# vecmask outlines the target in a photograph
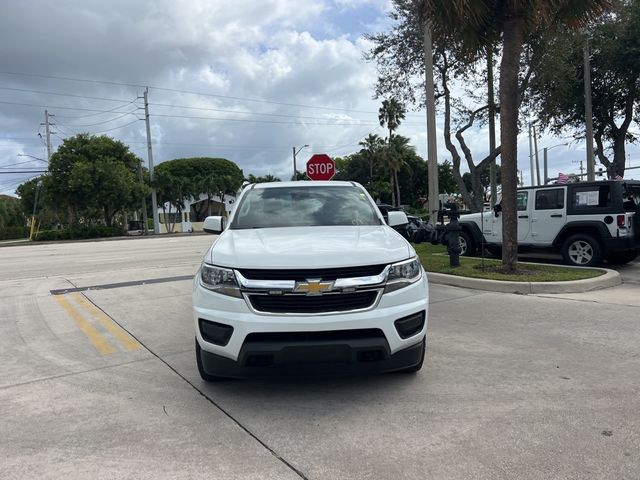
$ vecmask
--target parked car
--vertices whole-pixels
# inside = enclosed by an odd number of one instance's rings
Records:
[[[636,258],[640,248],[640,181],[598,181],[522,188],[517,191],[518,227],[518,248],[522,251],[542,249],[561,253],[567,264],[577,266],[598,266],[605,260],[613,264],[624,264]],[[473,255],[483,246],[493,253],[499,254],[502,244],[502,216],[500,203],[497,203],[493,212],[464,215],[460,217],[460,243],[463,255]]]
[[[343,373],[396,371],[415,372],[422,367],[425,353],[428,304],[427,278],[412,246],[392,228],[408,223],[404,212],[388,211],[385,219],[363,186],[350,182],[299,182],[256,183],[243,189],[227,225],[222,217],[208,217],[204,223],[204,231],[220,234],[205,256],[193,283],[193,310],[197,367],[203,380],[210,381],[223,377],[263,376],[276,373],[300,375],[331,372]]]

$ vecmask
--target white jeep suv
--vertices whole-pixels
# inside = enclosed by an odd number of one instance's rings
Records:
[[[223,217],[207,217],[204,227],[209,233],[221,233],[206,254],[193,284],[193,309],[196,337],[196,360],[201,377],[208,381],[223,377],[247,377],[274,374],[353,373],[357,372],[416,371],[422,367],[425,352],[428,305],[428,288],[426,275],[413,248],[392,226],[408,222],[403,212],[389,212],[388,225],[365,189],[354,182],[301,182],[255,183],[244,188],[226,226]]]
[[[576,266],[595,266],[605,260],[613,264],[623,264],[631,261],[637,257],[640,246],[640,181],[598,181],[522,188],[517,191],[518,245],[520,251],[543,249],[559,251],[563,256],[566,263]],[[463,255],[473,255],[482,248],[498,255],[502,245],[502,215],[498,204],[495,212],[474,213],[460,216],[460,242]]]

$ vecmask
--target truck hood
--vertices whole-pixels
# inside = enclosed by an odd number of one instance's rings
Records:
[[[374,226],[285,227],[281,228],[239,229],[229,229],[222,233],[215,241],[205,257],[207,263],[233,268],[286,269],[341,267],[390,263],[407,259],[416,254],[414,250],[402,236],[386,225]]]

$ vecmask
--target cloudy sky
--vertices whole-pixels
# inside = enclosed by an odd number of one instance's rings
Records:
[[[272,174],[287,180],[292,174],[292,146],[311,145],[298,153],[299,170],[313,152],[341,156],[358,151],[358,142],[369,133],[385,134],[376,117],[380,101],[371,99],[376,76],[375,67],[361,58],[369,46],[363,35],[388,29],[388,0],[159,0],[67,0],[54,2],[42,0],[5,0],[0,18],[0,173],[0,193],[12,194],[18,184],[35,173],[7,174],[17,170],[36,170],[47,165],[24,154],[44,159],[44,108],[52,115],[52,144],[54,151],[65,137],[81,132],[109,135],[124,142],[146,162],[145,131],[141,96],[148,85],[154,160],[156,164],[174,158],[197,156],[225,157],[237,163],[246,174]],[[550,150],[551,174],[578,170],[585,148],[576,144]],[[424,112],[414,111],[409,114],[398,132],[409,137],[423,157],[426,149]],[[478,157],[486,153],[487,132],[480,128],[468,138]],[[519,155],[526,184],[529,174],[528,139],[522,134]],[[543,137],[537,147],[557,145],[567,140]],[[439,137],[439,161],[449,158]]]

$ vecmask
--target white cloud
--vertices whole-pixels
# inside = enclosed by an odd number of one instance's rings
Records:
[[[34,0],[27,2],[6,2],[0,21],[0,56],[3,70],[150,86],[152,133],[156,163],[173,158],[192,156],[221,156],[236,161],[247,174],[272,173],[286,179],[292,171],[292,146],[312,145],[300,153],[299,166],[311,153],[324,151],[340,157],[358,150],[358,141],[371,132],[386,136],[377,119],[378,102],[371,99],[376,78],[375,66],[364,61],[361,54],[371,46],[361,35],[385,25],[389,0],[238,0],[231,3],[218,0],[114,0],[107,2],[72,0],[63,3]],[[78,82],[0,74],[0,101],[41,105],[36,107],[2,104],[0,127],[4,137],[28,140],[0,141],[0,166],[22,151],[40,157],[42,146],[36,135],[46,106],[55,116],[54,147],[60,144],[59,137],[82,131],[99,132],[134,122],[141,102],[126,104],[142,94],[142,88],[111,84]],[[426,155],[424,112],[411,112],[398,131],[414,140],[419,155]],[[106,133],[127,142],[136,153],[146,158],[144,123],[140,122]],[[466,138],[478,161],[488,151],[486,127],[470,131]],[[565,167],[569,154],[558,147],[550,152],[550,165]],[[523,169],[528,172],[527,140],[520,141],[519,159]],[[438,148],[440,161],[450,157],[444,146],[439,117]],[[3,90],[2,87],[71,94],[77,97]],[[557,144],[557,139],[544,137],[538,146]],[[123,100],[115,102],[82,96]],[[573,160],[580,152],[571,150]],[[96,109],[114,113],[98,113]]]

